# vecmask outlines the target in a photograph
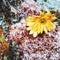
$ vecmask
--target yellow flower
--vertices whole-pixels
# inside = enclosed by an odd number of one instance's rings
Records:
[[[44,31],[47,35],[48,31],[51,31],[53,29],[54,29],[55,26],[51,21],[55,20],[56,18],[53,13],[52,15],[50,12],[45,13],[43,12],[39,12],[41,13],[37,16],[29,16],[26,20],[27,30],[31,31],[30,32],[29,34],[33,34],[33,37],[36,37],[38,34],[42,34]]]

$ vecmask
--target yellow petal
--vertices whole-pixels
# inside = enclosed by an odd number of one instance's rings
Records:
[[[27,30],[31,30],[31,27],[27,27]]]
[[[33,37],[35,37],[39,34],[37,32],[34,32]]]
[[[26,21],[28,22],[32,22],[36,19],[35,18],[34,16],[30,16],[26,18]]]
[[[27,22],[26,24],[27,26],[34,25],[36,23],[34,22]]]
[[[50,31],[51,31],[53,27],[52,27],[51,23],[53,22],[49,21],[48,21],[46,25],[47,30]]]
[[[55,27],[55,25],[51,22],[50,21],[51,29],[54,29]]]
[[[43,25],[41,23],[41,35],[43,32]]]
[[[48,12],[44,15],[46,16],[48,16],[46,17],[53,15],[49,12]]]
[[[34,23],[36,24],[32,26],[32,29],[35,33],[37,31],[38,27],[38,23]]]
[[[41,33],[41,26],[39,22],[38,27],[38,33]]]
[[[33,34],[34,32],[32,30],[28,33],[30,34]]]
[[[41,33],[41,29],[39,25],[38,33]]]
[[[44,17],[45,14],[43,14],[45,13],[40,11],[40,17]]]
[[[51,21],[53,21],[58,18],[54,16]]]
[[[47,35],[47,32],[48,34],[46,26],[44,26],[44,31]]]
[[[50,31],[51,30],[49,26],[50,25],[46,25],[47,30]]]

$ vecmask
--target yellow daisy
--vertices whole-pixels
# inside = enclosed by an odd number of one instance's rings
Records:
[[[39,34],[42,34],[44,31],[47,35],[48,31],[51,31],[53,29],[54,29],[55,26],[51,21],[55,20],[56,18],[53,13],[52,15],[50,12],[45,13],[43,12],[39,12],[41,13],[37,16],[31,16],[27,17],[26,21],[27,29],[28,30],[31,32],[28,34],[33,34],[33,37],[35,37]]]

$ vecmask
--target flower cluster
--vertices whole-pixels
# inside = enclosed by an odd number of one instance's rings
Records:
[[[23,35],[23,34],[26,29],[25,25],[26,25],[24,20],[23,19],[21,23],[17,23],[13,25],[9,28],[9,32],[8,39],[9,40],[15,41],[14,40],[17,42],[22,42],[23,39],[25,35],[24,36],[20,36]]]
[[[57,37],[59,36],[60,37],[59,31],[56,31],[59,29],[55,29],[47,34],[42,34],[38,36],[35,38],[31,35],[27,33],[30,33],[25,30],[26,28],[25,22],[23,21],[20,22],[22,23],[18,23],[16,24],[11,26],[10,31],[10,33],[9,38],[10,36],[9,41],[11,38],[12,42],[13,40],[18,41],[19,40],[21,44],[19,45],[19,49],[17,50],[22,50],[23,51],[23,55],[24,55],[22,59],[23,60],[29,60],[27,59],[31,60],[35,60],[33,59],[40,60],[44,60],[42,59],[47,60],[59,60],[60,58],[59,57],[60,53],[59,55],[60,50],[59,46],[60,48],[60,44],[59,41],[60,43],[60,38]],[[22,33],[23,31],[23,35]],[[23,24],[23,22],[24,22],[24,23]],[[17,33],[19,34],[16,34]]]
[[[25,1],[21,3],[21,9],[17,7],[17,9],[18,15],[23,16],[33,15],[37,15],[38,13],[41,9],[34,0],[27,0],[29,1]]]

